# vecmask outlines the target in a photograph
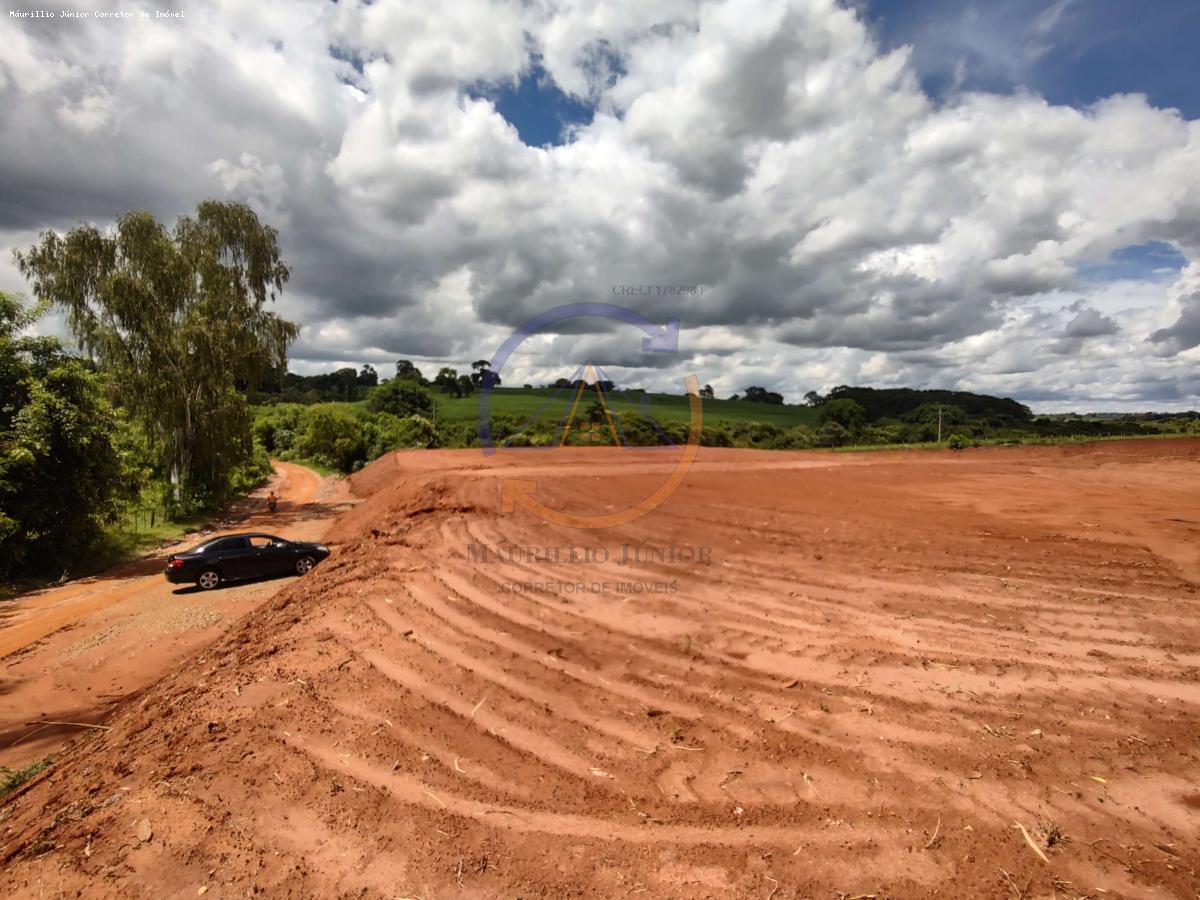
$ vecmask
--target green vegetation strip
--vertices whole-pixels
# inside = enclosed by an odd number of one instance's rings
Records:
[[[19,769],[11,769],[0,765],[0,797],[3,797],[20,787],[48,768],[53,764],[55,757],[51,756]]]
[[[810,392],[806,405],[785,404],[779,395],[751,386],[740,399],[704,398],[701,443],[706,446],[783,450],[863,450],[942,447],[957,450],[986,445],[1066,443],[1114,439],[1200,435],[1200,415],[1195,413],[1116,416],[1037,416],[1014,400],[964,392],[839,387],[823,397]],[[270,454],[345,474],[396,448],[478,447],[479,383],[446,368],[430,383],[410,363],[405,375],[379,385],[363,383],[364,374],[347,369],[341,382],[329,382],[329,376],[288,376],[291,387],[276,395],[259,395],[253,423],[254,442]],[[691,408],[687,395],[614,390],[614,386],[560,382],[551,387],[494,387],[489,401],[491,438],[501,447],[609,445],[652,446],[687,442]],[[324,398],[340,394],[354,399],[309,403],[286,402],[285,397]]]

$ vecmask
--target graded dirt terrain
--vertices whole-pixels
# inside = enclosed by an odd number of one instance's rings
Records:
[[[328,531],[333,558],[268,601],[64,756],[57,766],[0,805],[0,893],[10,896],[409,897],[1194,897],[1200,889],[1200,595],[1200,440],[948,452],[837,454],[704,450],[682,486],[663,506],[633,523],[598,533],[547,524],[523,509],[500,513],[503,478],[535,480],[538,501],[577,514],[613,513],[654,492],[675,463],[664,453],[596,449],[553,453],[403,452],[379,460],[352,481],[363,500]]]
[[[258,529],[302,540],[319,540],[332,517],[349,504],[345,486],[296,464],[276,461],[276,475],[211,530],[104,573],[0,604],[0,657],[4,660],[0,683],[0,765],[15,768],[45,758],[86,725],[102,722],[117,706],[164,675],[284,584],[281,580],[260,580],[230,585],[201,596],[190,586],[169,584],[162,575],[166,557],[218,533]],[[273,489],[281,501],[276,515],[267,513],[265,497]],[[79,724],[38,724],[45,721]]]

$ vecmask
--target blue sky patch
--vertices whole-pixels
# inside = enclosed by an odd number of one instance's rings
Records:
[[[959,89],[1007,92],[1023,89],[1035,91],[1053,103],[1083,107],[1116,93],[1145,93],[1153,106],[1178,108],[1187,119],[1200,118],[1200,86],[1195,59],[1200,40],[1200,4],[1192,0],[1158,0],[1135,4],[1122,0],[898,0],[852,0],[871,24],[885,49],[912,44],[914,64],[926,90],[937,99],[949,96]]]
[[[1152,241],[1141,244],[1124,247],[1111,254],[1107,260],[1099,263],[1084,263],[1079,265],[1077,270],[1083,279],[1090,282],[1105,282],[1121,280],[1154,281],[1174,278],[1187,263],[1187,259],[1171,245],[1160,241]]]
[[[537,60],[533,65],[516,84],[480,85],[468,90],[469,95],[491,100],[500,114],[516,128],[521,139],[528,146],[539,147],[564,144],[570,126],[590,124],[595,108],[561,91]]]

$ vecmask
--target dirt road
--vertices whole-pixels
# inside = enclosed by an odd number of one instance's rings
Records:
[[[0,622],[0,652],[5,670],[0,685],[0,765],[14,767],[43,758],[80,730],[76,727],[29,725],[42,720],[87,723],[102,722],[117,704],[161,678],[176,663],[211,641],[235,619],[286,584],[277,580],[234,585],[202,596],[189,588],[168,584],[161,575],[167,554],[196,545],[202,536],[193,535],[152,555],[94,576],[3,603]],[[318,539],[341,505],[333,482],[302,466],[277,460],[272,480],[233,510],[227,521],[206,534],[260,528],[300,539]],[[277,514],[267,514],[265,496],[273,488],[281,500]],[[348,499],[343,485],[340,501]]]
[[[376,462],[352,481],[365,500],[329,528],[336,553],[310,577],[294,583],[113,719],[112,730],[91,739],[0,809],[0,893],[179,896],[527,897],[1194,897],[1200,889],[1200,597],[1200,440],[935,453],[807,454],[704,449],[681,489],[653,514],[611,531],[587,533],[498,509],[504,477],[535,478],[540,502],[583,515],[624,507],[653,492],[673,466],[661,454],[579,449],[547,455],[405,452]]]

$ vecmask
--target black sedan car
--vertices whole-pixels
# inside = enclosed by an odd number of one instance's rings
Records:
[[[168,557],[165,577],[171,583],[196,584],[202,589],[211,590],[223,582],[268,576],[290,574],[304,575],[330,554],[328,547],[319,543],[291,541],[270,534],[244,533],[214,538],[185,552]]]

